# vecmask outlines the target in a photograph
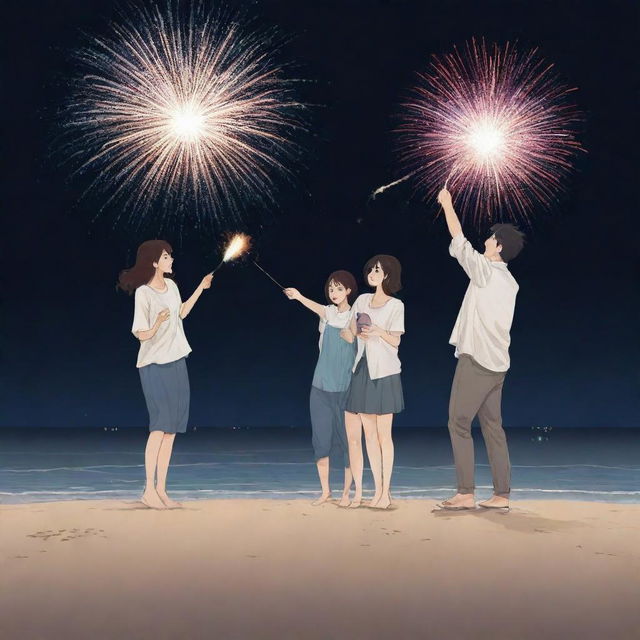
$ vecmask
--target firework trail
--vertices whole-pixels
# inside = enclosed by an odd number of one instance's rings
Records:
[[[299,151],[292,139],[296,129],[305,128],[298,115],[303,105],[295,100],[291,81],[284,79],[284,69],[274,61],[273,34],[249,32],[221,14],[211,14],[194,0],[191,4],[170,2],[164,8],[135,6],[111,26],[109,35],[92,39],[77,55],[82,74],[75,80],[74,92],[65,114],[65,126],[69,139],[69,154],[81,170],[97,175],[89,188],[101,187],[107,195],[107,203],[120,203],[130,224],[138,225],[148,220],[152,205],[162,228],[176,218],[181,227],[189,216],[218,230],[229,216],[235,224],[241,223],[248,204],[258,201],[262,205],[273,203],[276,176],[292,176],[287,164]]]
[[[471,218],[477,226],[489,221],[508,219],[528,223],[536,206],[550,207],[572,167],[572,160],[581,147],[576,137],[581,115],[570,101],[569,94],[574,90],[562,84],[550,65],[544,62],[534,49],[521,55],[512,45],[488,47],[474,40],[442,58],[434,57],[428,72],[420,75],[418,83],[406,101],[397,139],[400,160],[406,175],[398,182],[412,177],[415,189],[432,199],[445,184],[453,193],[462,216]]]

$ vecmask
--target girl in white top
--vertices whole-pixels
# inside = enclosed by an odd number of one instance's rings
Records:
[[[182,321],[189,313],[204,290],[211,287],[212,274],[206,275],[191,297],[183,303],[177,286],[171,278],[173,260],[171,246],[162,239],[143,242],[138,249],[135,266],[120,273],[118,287],[130,294],[135,293],[135,308],[132,332],[140,342],[137,365],[150,418],[149,435],[145,452],[146,486],[141,500],[146,506],[157,509],[177,508],[182,505],[168,497],[166,490],[166,480],[175,434],[186,431],[189,409],[189,382],[185,359],[191,351],[185,336]]]
[[[353,341],[357,336],[358,350],[346,405],[345,421],[349,445],[350,462],[356,488],[355,496],[350,506],[359,507],[362,499],[363,458],[361,440],[364,426],[367,449],[375,484],[375,493],[368,506],[383,509],[391,507],[390,486],[394,456],[394,450],[391,433],[394,414],[403,410],[404,404],[400,375],[401,365],[398,355],[398,349],[404,329],[404,304],[392,295],[401,289],[401,265],[394,256],[376,255],[366,263],[363,272],[368,284],[375,289],[375,293],[362,295],[354,302],[349,327],[340,334],[346,341]]]

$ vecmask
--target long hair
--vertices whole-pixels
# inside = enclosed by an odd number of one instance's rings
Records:
[[[153,263],[159,260],[163,251],[172,252],[172,248],[169,243],[163,240],[149,240],[142,243],[137,250],[135,266],[120,272],[116,289],[120,289],[126,292],[130,295],[134,293],[137,288],[147,283],[153,278],[155,271]],[[165,278],[170,278],[172,274],[165,274]]]

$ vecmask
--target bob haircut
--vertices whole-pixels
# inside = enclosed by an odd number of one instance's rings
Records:
[[[398,259],[393,256],[381,254],[373,257],[368,260],[363,269],[364,280],[368,283],[368,275],[373,268],[379,263],[385,275],[382,285],[384,293],[391,296],[402,289],[401,276],[401,265]]]
[[[332,273],[328,278],[325,284],[324,290],[327,301],[331,303],[329,296],[329,287],[331,282],[342,285],[346,289],[350,289],[351,291],[346,298],[351,305],[358,295],[358,289],[356,279],[350,272],[343,270],[339,270]]]

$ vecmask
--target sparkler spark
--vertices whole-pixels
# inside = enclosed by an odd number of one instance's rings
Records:
[[[69,155],[79,164],[79,171],[96,174],[91,187],[103,187],[108,203],[119,202],[130,223],[148,222],[151,211],[160,218],[160,228],[175,217],[183,225],[187,212],[216,229],[228,215],[237,223],[244,223],[243,216],[250,202],[273,203],[277,177],[293,175],[286,162],[300,151],[293,141],[295,130],[305,128],[298,114],[304,106],[295,100],[292,81],[284,79],[284,67],[274,61],[277,50],[272,33],[249,32],[235,21],[208,12],[198,0],[184,3],[169,1],[165,8],[137,6],[120,18],[107,35],[94,38],[77,56],[83,73],[76,78],[73,94],[66,110],[65,127],[69,143]]]
[[[223,258],[223,262],[227,262],[230,260],[234,259],[248,250],[250,246],[250,236],[242,233],[238,233],[233,236],[229,242]]]
[[[242,233],[235,233],[230,239],[227,244],[222,260],[211,273],[214,275],[223,264],[238,257],[249,250],[251,243],[251,238],[249,235]]]
[[[462,217],[471,217],[478,227],[486,221],[509,219],[529,223],[536,206],[549,207],[571,170],[574,156],[583,149],[577,139],[577,128],[582,116],[571,103],[569,95],[573,90],[562,83],[549,65],[540,58],[535,50],[520,54],[512,45],[488,47],[473,40],[461,51],[457,50],[441,58],[435,56],[427,73],[419,75],[419,82],[404,105],[405,112],[398,130],[399,156],[406,175],[397,182],[415,177],[415,188],[431,199],[445,183],[452,190]],[[377,190],[376,195],[390,185]]]

